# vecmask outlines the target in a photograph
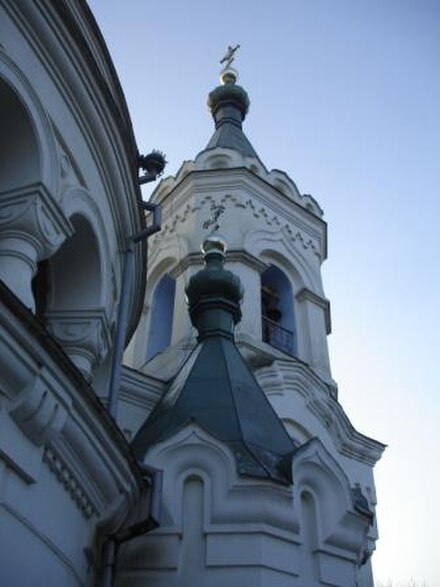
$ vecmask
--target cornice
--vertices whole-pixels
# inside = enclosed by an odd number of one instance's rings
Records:
[[[10,377],[14,392],[18,394],[23,390],[30,392],[34,389],[28,385],[34,380],[38,365],[44,365],[44,379],[59,387],[62,392],[67,413],[61,428],[55,418],[53,422],[55,426],[52,434],[65,433],[64,427],[70,427],[72,410],[76,409],[75,422],[79,420],[91,427],[111,451],[116,459],[125,463],[126,471],[130,471],[134,482],[142,485],[142,473],[125,438],[119,428],[97,396],[94,389],[88,383],[57,342],[38,320],[0,280],[0,303],[2,307],[0,325],[5,335],[4,344],[8,344],[15,363],[6,356],[1,357],[8,362],[8,370],[2,368],[3,377]],[[14,404],[14,412],[21,418],[23,409],[27,409],[25,404],[27,395],[22,393],[20,396],[21,402]],[[18,360],[22,366],[18,387],[14,366]],[[35,434],[30,428],[30,441],[41,442],[41,434]],[[45,410],[47,406],[37,401],[36,407]],[[69,442],[75,443],[75,434],[71,434]],[[34,411],[32,417],[36,422],[39,413]],[[24,432],[26,433],[28,422],[24,421]],[[46,415],[42,413],[40,417],[45,419]],[[14,343],[13,349],[10,342]]]
[[[240,262],[257,271],[262,274],[267,268],[268,270],[269,265],[243,249],[231,249],[226,252],[225,265],[229,262]]]
[[[229,249],[226,254],[225,262],[226,266],[230,262],[240,262],[257,271],[260,273],[264,272],[268,267],[266,263],[242,249]],[[169,273],[175,280],[177,278],[191,266],[203,266],[203,261],[201,253],[190,253],[180,260]]]
[[[179,201],[163,211],[164,220],[161,232],[153,237],[150,247],[150,263],[168,237],[183,232],[178,228],[185,223],[189,217],[201,214],[205,207],[209,206],[214,202],[223,205],[228,212],[232,212],[232,208],[237,208],[241,213],[245,210],[259,221],[260,225],[248,230],[246,234],[248,239],[259,230],[266,230],[271,234],[280,235],[301,252],[306,251],[315,256],[321,261],[323,252],[323,235],[314,231],[312,226],[301,223],[299,218],[284,210],[279,216],[264,200],[259,201],[255,200],[256,194],[250,192],[250,187],[239,184],[234,186],[221,184],[210,187],[204,186],[185,190],[185,195],[179,193]]]
[[[223,169],[207,170],[190,170],[162,198],[160,191],[161,183],[153,193],[152,200],[162,204],[164,211],[170,206],[174,209],[176,205],[176,192],[179,192],[179,204],[184,203],[185,199],[184,195],[189,191],[191,195],[200,191],[206,196],[208,192],[207,188],[215,188],[219,191],[226,193],[235,188],[246,189],[264,205],[268,207],[268,197],[272,196],[270,206],[274,213],[293,219],[292,210],[296,210],[295,220],[302,223],[305,230],[312,225],[319,227],[319,232],[323,233],[326,241],[327,223],[307,209],[285,195],[263,179],[253,173],[245,167],[236,167]],[[205,180],[204,185],[196,186],[196,182],[198,178]]]
[[[239,172],[253,179],[267,191],[274,194],[288,205],[292,205],[303,211],[315,219],[325,224],[325,221],[304,205],[304,206],[290,196],[285,194],[274,185],[244,165],[238,165],[214,169],[197,169],[193,161],[185,161],[175,176],[171,176],[164,178],[152,194],[152,199],[158,199],[162,203],[177,189],[187,180],[192,176],[209,177],[219,175],[235,174]],[[297,188],[295,183],[289,178],[293,185],[298,198],[303,198],[312,200],[322,213],[317,201],[309,195],[301,195]],[[286,173],[276,169],[269,172],[288,177]]]
[[[292,387],[303,396],[307,406],[333,438],[337,450],[340,454],[372,466],[379,460],[386,446],[382,443],[362,434],[356,430],[345,413],[341,405],[330,391],[329,386],[317,377],[308,366],[294,359],[275,359],[271,365],[255,372],[263,388],[270,396],[273,379],[275,386],[275,393],[283,395]],[[283,379],[280,385],[279,374]]]
[[[137,406],[149,412],[159,400],[163,394],[166,388],[166,383],[155,378],[140,371],[129,368],[124,366],[122,370],[121,386],[120,399],[126,402]]]
[[[200,253],[190,253],[183,258],[169,271],[169,275],[175,279],[176,279],[181,275],[191,266],[196,266],[203,267],[203,262],[202,257]]]

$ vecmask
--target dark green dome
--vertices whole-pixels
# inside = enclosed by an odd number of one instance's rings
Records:
[[[243,289],[240,279],[233,273],[224,269],[223,265],[225,252],[225,244],[220,238],[212,237],[205,240],[203,247],[205,268],[192,276],[185,290],[188,301],[190,315],[192,324],[199,329],[199,335],[206,334],[209,318],[213,316],[212,311],[219,310],[216,315],[220,317],[225,312],[224,318],[233,317],[233,324],[237,323],[241,318],[240,302],[243,295]],[[227,331],[231,329],[230,319],[222,325]]]
[[[250,105],[250,101],[247,92],[240,86],[233,83],[226,83],[215,88],[208,96],[208,105],[217,123],[218,121],[216,115],[219,109],[226,107],[232,107],[240,112],[241,117],[241,121],[244,120]]]
[[[208,99],[208,105],[215,123],[215,131],[207,145],[205,151],[210,149],[221,148],[233,149],[245,157],[253,157],[258,159],[258,155],[242,130],[242,124],[246,116],[250,105],[250,101],[247,92],[240,86],[235,83],[238,76],[237,72],[231,68],[223,71],[221,76],[222,84],[210,92]]]

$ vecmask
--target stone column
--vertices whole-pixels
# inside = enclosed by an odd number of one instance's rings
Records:
[[[242,333],[256,340],[262,341],[262,321],[261,298],[261,280],[260,276],[263,271],[267,269],[268,265],[243,250],[230,250],[226,255],[225,269],[229,270],[236,274],[241,280],[244,290],[243,300],[241,304],[242,318],[236,327],[236,335]]]

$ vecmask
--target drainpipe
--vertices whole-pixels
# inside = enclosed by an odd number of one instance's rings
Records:
[[[117,406],[122,370],[122,362],[125,345],[129,314],[129,305],[132,292],[134,269],[134,260],[133,258],[136,244],[147,239],[153,234],[161,230],[161,209],[159,205],[147,202],[142,202],[142,209],[153,212],[153,222],[151,226],[136,234],[128,238],[127,241],[123,259],[123,269],[120,299],[118,308],[117,327],[111,373],[109,390],[107,402],[108,411],[115,420],[117,416]]]
[[[118,397],[121,378],[123,354],[125,346],[128,322],[129,306],[132,290],[134,268],[133,257],[135,250],[135,245],[161,230],[161,210],[159,205],[147,202],[141,202],[142,210],[153,212],[153,221],[151,226],[136,234],[131,236],[127,240],[123,260],[123,266],[120,299],[118,308],[117,325],[113,358],[111,369],[110,384],[107,402],[108,411],[116,422]],[[137,166],[145,172],[138,180],[139,185],[155,181],[162,175],[167,162],[164,154],[158,150],[154,150],[146,155],[138,155]]]
[[[151,488],[149,504],[149,516],[145,519],[140,521],[125,529],[119,531],[112,535],[108,536],[103,545],[102,550],[102,571],[100,587],[113,587],[119,547],[123,543],[145,534],[153,530],[159,526],[161,509],[161,499],[163,479],[163,471],[146,465],[139,464],[142,472],[143,480],[147,482]]]
[[[108,411],[115,421],[117,417],[117,406],[122,370],[122,363],[128,323],[129,307],[132,292],[134,269],[134,261],[133,257],[136,245],[161,229],[161,209],[159,205],[147,202],[142,202],[142,210],[152,212],[153,216],[152,225],[127,239],[123,260],[123,266],[120,299],[118,307],[117,326],[111,372],[107,406]],[[101,587],[112,587],[119,545],[124,542],[155,529],[159,525],[162,484],[162,471],[154,468],[139,464],[142,472],[142,478],[151,486],[150,497],[150,514],[148,518],[118,533],[107,537],[102,548],[102,572]],[[166,163],[165,155],[161,151],[154,150],[146,156],[138,155],[138,167],[146,172],[138,180],[139,185],[154,181],[163,173]]]

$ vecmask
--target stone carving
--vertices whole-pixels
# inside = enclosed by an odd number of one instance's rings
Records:
[[[208,218],[203,222],[202,227],[207,230],[210,229],[210,234],[216,232],[220,227],[219,219],[221,215],[225,212],[225,206],[222,204],[217,204],[212,200],[210,208],[211,213],[209,218]]]
[[[38,250],[38,258],[45,258],[53,254],[65,239],[73,234],[73,228],[43,184],[37,183],[25,187],[4,192],[0,196],[0,225],[3,231],[13,231],[15,235],[21,233],[33,239]]]
[[[37,262],[50,256],[56,251],[66,238],[73,234],[73,227],[43,184],[37,183],[22,188],[1,192],[0,197],[0,277],[24,304],[34,310],[35,304],[31,283],[37,268]]]
[[[296,244],[296,242],[300,243],[304,250],[311,249],[315,255],[321,258],[321,252],[319,244],[313,238],[308,236],[301,230],[297,228],[293,230],[289,223],[282,223],[278,216],[269,214],[268,210],[264,207],[257,208],[254,202],[250,199],[246,200],[246,205],[250,208],[255,218],[263,218],[268,226],[272,226],[278,229],[281,227],[286,236],[292,243]]]
[[[150,259],[154,258],[155,253],[160,249],[168,236],[178,231],[178,227],[184,224],[190,216],[202,211],[209,206],[206,212],[211,217],[216,210],[229,211],[233,208],[246,209],[250,210],[254,218],[260,219],[268,226],[276,230],[277,234],[281,231],[285,239],[296,247],[300,246],[304,250],[310,251],[321,260],[322,256],[320,243],[298,227],[292,227],[289,222],[282,221],[278,215],[272,213],[264,206],[259,207],[253,199],[228,193],[218,197],[208,195],[194,201],[192,205],[188,203],[164,223],[161,232],[153,238],[150,247]],[[219,223],[215,221],[206,226],[206,219],[203,228],[208,228],[213,224],[215,229]]]
[[[73,362],[88,380],[91,380],[93,366],[101,362],[107,354],[110,344],[110,327],[104,308],[99,308],[90,310],[79,310],[71,309],[47,312],[47,322],[48,328],[62,346]]]
[[[63,429],[71,404],[69,397],[57,385],[52,385],[47,374],[44,370],[34,378],[32,383],[25,387],[14,401],[10,414],[22,431],[37,445],[44,445]]]
[[[92,515],[97,514],[96,510],[90,500],[85,491],[82,487],[77,478],[52,448],[46,447],[44,452],[43,461],[47,464],[49,469],[56,477],[70,495],[86,519],[89,519]]]

